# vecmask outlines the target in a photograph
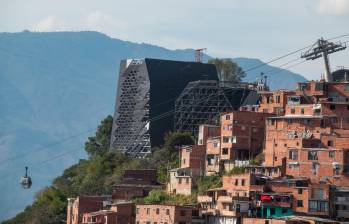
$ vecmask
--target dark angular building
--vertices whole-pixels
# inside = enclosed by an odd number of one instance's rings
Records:
[[[143,156],[149,153],[151,148],[163,144],[164,134],[173,131],[174,121],[174,117],[175,101],[189,82],[200,80],[218,80],[216,69],[214,65],[201,63],[163,60],[146,58],[138,60],[122,60],[120,64],[119,76],[111,140],[111,148],[119,150],[133,156]]]
[[[193,134],[193,136],[197,136],[200,124],[206,124],[219,125],[220,121],[220,113],[238,110],[240,106],[251,105],[256,105],[259,99],[259,96],[256,90],[256,87],[248,83],[243,83],[221,82],[213,80],[200,80],[198,81],[190,82],[177,99],[175,103],[175,123],[174,125],[175,131],[184,132],[189,132]]]

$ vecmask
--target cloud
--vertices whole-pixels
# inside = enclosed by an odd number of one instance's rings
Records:
[[[64,22],[58,19],[58,18],[54,16],[50,16],[46,18],[41,20],[31,28],[35,31],[45,32],[50,31],[55,31],[62,30],[64,26],[63,27]]]
[[[343,15],[349,13],[349,0],[319,0],[319,2],[317,8],[317,12],[322,15],[333,15],[338,16]]]

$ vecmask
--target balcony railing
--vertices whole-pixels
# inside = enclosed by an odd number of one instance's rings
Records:
[[[217,201],[221,202],[225,202],[232,203],[233,201],[232,197],[230,196],[219,196]]]
[[[213,202],[213,201],[212,197],[205,195],[201,195],[203,196],[198,196],[197,200],[198,200],[199,203],[204,203]]]

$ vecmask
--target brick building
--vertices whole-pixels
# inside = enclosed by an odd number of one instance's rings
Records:
[[[95,212],[84,213],[83,216],[83,224],[134,224],[135,222],[135,204],[133,203],[116,203],[108,206],[108,209],[104,210],[95,211]]]
[[[265,124],[265,119],[273,114],[265,113],[260,113],[245,111],[233,111],[235,112],[226,113],[221,115],[221,128],[220,157],[220,161],[226,171],[231,170],[235,165],[237,161],[247,161],[251,159],[255,156],[262,151],[263,147]]]
[[[136,224],[161,224],[159,223],[168,224],[191,224],[193,220],[193,213],[195,217],[197,211],[195,208],[189,207],[180,206],[172,205],[136,205]]]
[[[140,170],[125,170],[121,182],[115,185],[114,185],[112,197],[115,200],[125,200],[127,201],[137,197],[143,197],[147,196],[150,191],[154,189],[160,189],[164,186],[157,182],[157,174],[155,169],[150,169],[146,170],[142,169]]]
[[[76,198],[69,198],[68,200],[67,213],[67,224],[81,224],[83,220],[83,214],[86,213],[102,210],[105,205],[111,203],[111,196],[79,196]]]

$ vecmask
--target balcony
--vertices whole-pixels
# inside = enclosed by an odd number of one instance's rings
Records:
[[[212,197],[205,195],[200,195],[202,196],[198,196],[197,199],[198,203],[212,203],[213,201]]]
[[[220,202],[232,203],[233,202],[233,198],[230,196],[219,196],[217,201]]]
[[[270,206],[290,208],[292,205],[292,196],[289,194],[262,194],[261,197],[261,205],[264,206]]]

